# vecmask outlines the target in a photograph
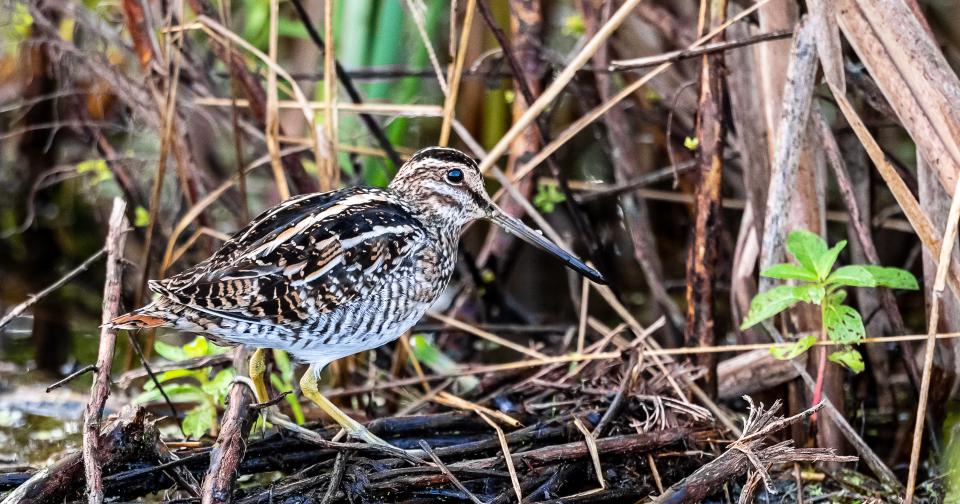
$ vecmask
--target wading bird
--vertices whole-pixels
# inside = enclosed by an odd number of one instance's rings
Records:
[[[320,394],[317,383],[322,369],[334,360],[386,344],[411,329],[441,293],[453,275],[460,232],[474,220],[487,219],[553,255],[594,282],[605,282],[599,273],[496,206],[485,191],[483,177],[476,163],[462,152],[447,148],[427,148],[416,153],[399,171],[387,189],[360,187],[294,197],[262,213],[206,260],[173,277],[148,284],[156,299],[152,303],[110,322],[118,330],[163,327],[209,335],[214,341],[257,348],[250,360],[250,375],[259,402],[268,401],[265,383],[265,349],[282,349],[310,366],[300,381],[302,392],[350,434],[369,443],[386,444]]]

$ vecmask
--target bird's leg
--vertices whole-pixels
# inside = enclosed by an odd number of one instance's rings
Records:
[[[266,350],[262,349],[256,349],[251,356],[249,360],[249,375],[254,385],[254,390],[256,397],[257,403],[265,403],[269,401],[269,398],[264,378],[266,370]]]
[[[318,386],[319,378],[315,366],[311,365],[301,378],[300,384],[303,394],[312,401],[344,429],[350,436],[363,440],[364,442],[393,448],[390,444],[375,435],[358,422],[350,417],[320,393]]]

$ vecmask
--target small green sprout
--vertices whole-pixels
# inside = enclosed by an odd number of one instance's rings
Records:
[[[533,200],[534,205],[543,213],[550,213],[554,211],[557,204],[565,201],[565,195],[559,189],[557,185],[544,183],[538,183],[538,191]]]
[[[134,226],[138,228],[148,226],[150,219],[149,213],[147,209],[141,206],[137,206],[135,209],[135,217]]]
[[[583,17],[577,14],[573,14],[566,17],[563,21],[563,25],[561,31],[564,35],[575,37],[582,36],[586,31],[586,25]]]
[[[842,266],[834,270],[835,263],[846,242],[842,240],[830,249],[822,238],[808,231],[792,231],[788,237],[786,247],[797,263],[775,264],[761,273],[764,277],[796,281],[797,285],[781,285],[754,296],[747,316],[740,328],[745,330],[801,302],[820,305],[822,330],[831,341],[840,344],[840,349],[829,355],[830,361],[841,364],[857,374],[864,369],[863,357],[852,347],[864,339],[865,329],[860,314],[851,307],[844,304],[846,287],[880,287],[915,290],[919,288],[916,278],[909,272],[898,268],[864,265]],[[815,336],[809,335],[786,347],[772,347],[771,354],[778,359],[791,359],[801,355],[818,341]]]

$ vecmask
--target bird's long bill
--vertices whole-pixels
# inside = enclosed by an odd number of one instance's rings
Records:
[[[534,230],[527,226],[521,221],[504,213],[498,209],[492,218],[493,222],[527,242],[538,247],[559,259],[567,266],[582,274],[595,283],[606,284],[604,277],[597,271],[584,263],[570,253],[564,250]]]

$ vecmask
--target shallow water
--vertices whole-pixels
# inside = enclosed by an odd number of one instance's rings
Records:
[[[33,345],[29,337],[29,316],[15,321],[0,333],[0,466],[42,465],[66,450],[80,448],[81,442],[82,418],[92,378],[89,372],[63,387],[48,393],[45,387],[61,378],[35,369]],[[96,361],[98,333],[95,326],[91,325],[83,330],[74,331],[65,338],[64,344],[70,345],[71,360],[61,370],[64,374]],[[115,408],[116,401],[111,401],[104,413],[109,415]],[[122,357],[122,349],[118,346],[117,355]]]

